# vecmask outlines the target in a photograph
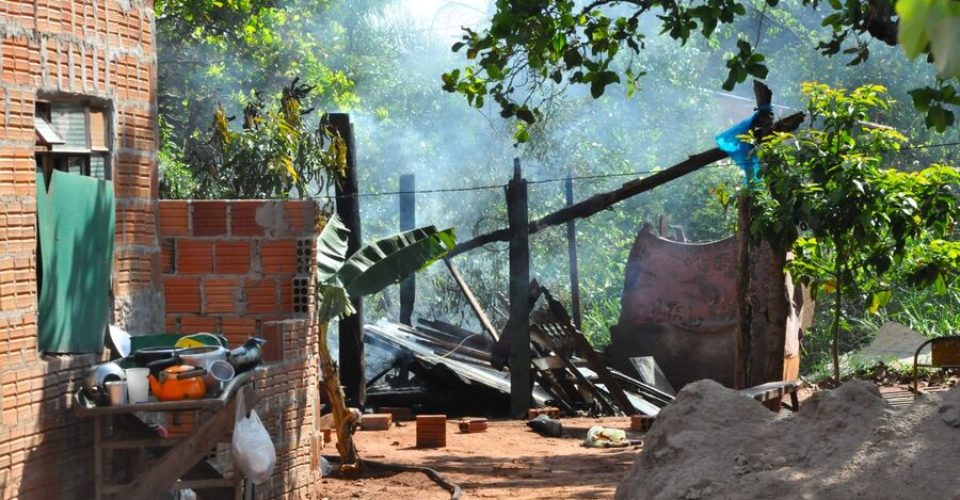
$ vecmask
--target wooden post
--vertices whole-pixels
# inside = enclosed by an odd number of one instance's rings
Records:
[[[574,324],[578,330],[582,330],[581,310],[579,280],[576,229],[576,223],[573,218],[566,223],[570,281],[572,314]],[[572,174],[569,173],[565,183],[566,204],[569,206],[573,205],[573,183]]]
[[[737,259],[737,322],[734,376],[735,388],[741,389],[774,380],[768,377],[779,368],[780,372],[778,380],[782,377],[783,339],[785,335],[785,315],[782,319],[775,316],[787,313],[781,302],[786,301],[777,297],[778,291],[784,287],[782,275],[779,279],[766,273],[783,273],[783,258],[778,258],[776,249],[772,249],[767,256],[769,245],[765,244],[763,250],[754,254],[755,247],[750,240],[751,220],[749,210],[752,199],[749,190],[744,190],[738,200]],[[768,136],[774,129],[773,112],[761,112],[752,125],[754,136],[762,138]],[[755,98],[758,108],[771,105],[773,92],[760,81],[754,81]],[[759,287],[768,287],[769,294],[758,293]],[[755,287],[753,280],[756,276],[758,280]],[[779,356],[779,364],[774,360]],[[775,325],[783,325],[779,329]]]
[[[749,381],[752,377],[751,337],[752,313],[752,304],[750,300],[750,226],[749,207],[751,200],[749,193],[745,191],[738,198],[738,221],[736,237],[736,289],[737,325],[735,342],[734,388],[743,389],[749,386]]]
[[[529,267],[529,235],[527,189],[527,183],[522,177],[519,159],[514,158],[514,175],[506,189],[506,197],[510,234],[509,246],[510,288],[510,317],[509,324],[511,339],[511,348],[509,360],[511,383],[511,411],[514,416],[519,417],[526,414],[532,403],[531,359],[529,321],[530,274]]]
[[[352,126],[347,113],[331,113],[324,116],[324,124],[332,128],[343,140],[347,148],[347,174],[336,181],[337,211],[344,224],[350,231],[348,238],[348,256],[360,249],[362,240],[356,168],[356,151]],[[352,406],[361,406],[365,399],[362,297],[350,300],[357,313],[339,321],[339,359],[341,382],[344,387],[348,402]]]
[[[407,231],[416,228],[416,215],[415,194],[416,184],[414,174],[400,175],[399,188],[399,213],[400,231]],[[412,314],[414,309],[416,293],[416,278],[414,273],[400,282],[400,309],[399,322],[412,327]]]

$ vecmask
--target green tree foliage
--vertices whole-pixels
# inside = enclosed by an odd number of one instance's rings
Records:
[[[541,118],[537,93],[566,82],[587,85],[593,98],[601,96],[609,85],[624,82],[630,95],[645,71],[632,60],[644,51],[648,40],[660,32],[684,45],[698,37],[714,42],[719,31],[748,17],[747,5],[735,0],[705,0],[689,3],[661,0],[597,0],[579,3],[572,0],[497,0],[497,10],[487,30],[466,29],[461,41],[452,46],[454,51],[464,51],[470,65],[443,74],[444,89],[464,95],[470,104],[481,109],[488,98],[498,103],[501,117],[514,117],[529,125]],[[850,57],[849,65],[860,65],[870,57],[870,45],[874,40],[891,47],[898,43],[897,0],[829,2],[822,6],[820,0],[802,0],[804,5],[823,13],[821,24],[831,30],[827,40],[820,41],[815,50],[828,57],[841,53]],[[931,23],[920,35],[902,36],[908,56],[925,55],[940,71],[937,85],[919,87],[917,108],[926,114],[928,125],[942,131],[955,120],[951,108],[960,104],[955,87],[946,80],[955,78],[960,23],[952,21]],[[728,91],[751,75],[761,79],[768,76],[768,59],[745,37],[738,38],[725,59],[727,77],[722,87]],[[954,12],[955,0],[899,0],[910,5],[947,5],[943,10]],[[779,9],[779,0],[766,0],[760,18]],[[528,138],[523,125],[515,138],[522,143]],[[621,65],[616,56],[623,51],[631,57]],[[913,17],[927,19],[941,18],[923,13]],[[912,18],[908,16],[905,32],[911,28]],[[790,50],[789,57],[796,58],[796,50]],[[923,10],[915,7],[902,13]]]
[[[304,108],[303,102],[313,89],[294,80],[270,106],[259,96],[245,107],[242,128],[232,131],[223,107],[219,105],[213,113],[209,134],[196,133],[183,154],[172,154],[169,149],[161,153],[161,162],[165,164],[160,189],[169,197],[243,199],[286,198],[294,194],[302,198],[322,194],[333,179],[346,170],[346,148],[343,140],[331,131],[319,126],[311,126],[306,119],[313,112],[313,108]]]
[[[290,179],[284,181],[279,176],[269,189],[248,189],[238,184],[245,176],[211,169],[210,153],[201,161],[190,156],[206,144],[218,128],[211,126],[211,117],[220,112],[229,122],[250,106],[270,106],[283,100],[284,85],[297,78],[311,86],[311,95],[301,103],[305,109],[322,102],[329,105],[346,105],[356,101],[352,82],[344,72],[329,66],[313,19],[334,3],[327,0],[295,0],[280,2],[273,0],[158,0],[154,5],[158,51],[158,106],[165,126],[161,142],[160,165],[164,195],[207,197],[245,195],[260,197],[285,195],[298,180],[286,167],[277,170],[273,164],[263,166],[268,171],[288,171]],[[219,153],[230,155],[232,149],[253,151],[269,161],[285,155],[274,154],[284,147],[278,143],[293,137],[295,132],[276,130],[284,123],[274,123],[269,112],[264,111],[263,122],[253,127],[243,124],[244,133],[223,143],[225,150]],[[184,166],[197,178],[191,184]],[[224,176],[231,176],[235,180],[224,183]],[[306,173],[315,170],[312,166],[304,166]],[[195,189],[183,191],[192,184]],[[232,186],[224,191],[219,186]]]
[[[889,302],[898,278],[920,286],[935,284],[945,292],[945,282],[960,262],[960,242],[950,240],[960,213],[957,190],[960,174],[955,168],[936,165],[917,171],[903,171],[887,168],[889,155],[899,151],[906,138],[891,128],[867,123],[873,111],[885,109],[884,88],[878,85],[862,86],[849,93],[820,84],[804,84],[804,93],[810,97],[809,112],[815,126],[793,134],[778,134],[760,146],[759,155],[763,164],[762,187],[756,187],[751,208],[753,236],[783,250],[793,249],[794,259],[788,264],[795,279],[812,285],[815,292],[833,293],[832,348],[835,380],[839,380],[839,336],[843,319],[842,297],[867,301],[872,312]]]

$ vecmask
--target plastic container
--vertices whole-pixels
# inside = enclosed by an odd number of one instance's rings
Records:
[[[148,401],[149,389],[148,380],[149,368],[127,368],[126,373],[127,385],[130,404],[146,403]]]
[[[106,389],[109,396],[110,405],[115,406],[127,404],[128,398],[128,390],[126,381],[109,381],[105,383]]]

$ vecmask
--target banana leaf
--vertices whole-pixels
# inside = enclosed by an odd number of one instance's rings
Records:
[[[346,260],[348,245],[347,237],[350,231],[345,226],[337,214],[333,214],[328,221],[317,238],[317,277],[318,283],[329,282],[338,272]]]
[[[354,312],[348,299],[373,294],[430,265],[455,247],[456,240],[453,228],[439,231],[433,226],[419,228],[387,237],[365,246],[346,259],[348,230],[335,213],[317,238],[317,284],[316,291],[319,304],[317,311],[321,321],[327,321],[340,316],[348,316]]]
[[[390,236],[364,246],[347,260],[336,274],[335,278],[338,283],[345,288],[351,297],[360,297],[376,293],[385,288],[428,266],[445,255],[456,246],[456,239],[454,229],[438,230],[433,226],[427,226]]]

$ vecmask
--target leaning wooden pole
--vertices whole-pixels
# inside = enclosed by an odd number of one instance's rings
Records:
[[[533,234],[545,228],[579,218],[589,217],[619,202],[655,188],[725,158],[728,156],[717,148],[693,155],[681,162],[647,177],[628,182],[618,189],[598,194],[580,202],[561,209],[529,223],[529,234]],[[447,256],[451,257],[493,242],[509,240],[511,233],[509,229],[501,229],[481,235],[457,245]],[[795,113],[776,122],[774,131],[787,132],[795,131],[804,120],[804,113]]]

